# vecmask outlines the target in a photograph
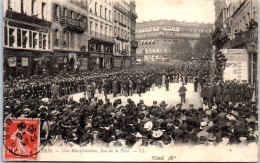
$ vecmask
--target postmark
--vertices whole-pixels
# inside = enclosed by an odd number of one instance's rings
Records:
[[[4,160],[20,160],[33,161],[38,159],[38,154],[40,150],[40,119],[25,119],[27,118],[10,119],[6,118],[4,122],[4,148]]]

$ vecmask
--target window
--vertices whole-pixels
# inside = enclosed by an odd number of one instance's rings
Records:
[[[20,47],[21,45],[21,29],[17,29],[17,46]]]
[[[107,27],[105,27],[105,35],[107,35]]]
[[[31,49],[32,45],[32,33],[33,32],[29,31],[29,46]]]
[[[59,46],[58,31],[58,29],[55,29],[53,34],[54,40],[54,46],[57,47]]]
[[[65,7],[63,11],[63,16],[66,17],[67,15],[67,9]]]
[[[117,35],[117,30],[116,29],[118,28],[114,27],[114,33],[116,37]]]
[[[100,27],[100,34],[102,34],[103,28],[102,24]]]
[[[90,31],[92,31],[92,24],[93,24],[90,20]]]
[[[33,33],[33,48],[36,48],[37,43],[37,39],[36,36],[37,38],[37,33]]]
[[[45,19],[46,15],[46,3],[43,3],[42,1],[42,19]]]
[[[109,21],[111,21],[111,11],[109,11]]]
[[[13,45],[15,41],[15,36],[13,35],[14,33],[14,29],[10,28],[9,29],[9,46],[13,46]]]
[[[22,42],[23,48],[26,48],[27,42],[27,35],[26,37],[27,31],[22,31]]]
[[[71,33],[70,44],[71,42],[71,47],[73,50],[74,46],[74,33]]]
[[[118,11],[118,21],[120,21],[120,13]]]
[[[47,35],[43,34],[43,48],[45,51],[46,47],[47,39]]]
[[[107,19],[107,15],[106,17],[107,12],[107,8],[105,8],[105,20]]]
[[[58,5],[56,4],[55,3],[53,11],[54,15],[53,13],[53,19],[57,21],[58,21]]]
[[[33,15],[35,15],[35,0],[32,0],[31,9],[32,16]]]
[[[42,48],[42,33],[39,33],[39,48]]]
[[[21,0],[21,5],[20,3],[21,7],[21,13],[24,13],[24,2],[25,1]]]
[[[11,0],[8,0],[8,9],[11,9]]]
[[[5,45],[8,45],[8,29],[6,25],[4,28],[4,41]]]
[[[116,21],[117,18],[117,14],[115,10],[114,12],[114,18]]]
[[[97,15],[97,2],[95,2],[95,15]]]
[[[98,24],[95,24],[95,32],[98,32]]]
[[[100,5],[100,16],[102,19],[102,5]]]

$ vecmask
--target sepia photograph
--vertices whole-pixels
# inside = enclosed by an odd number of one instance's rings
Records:
[[[252,0],[3,0],[2,37],[2,44],[3,114],[3,142],[2,147],[3,161],[21,161],[80,162],[100,161],[111,162],[246,162],[258,162],[258,0]]]

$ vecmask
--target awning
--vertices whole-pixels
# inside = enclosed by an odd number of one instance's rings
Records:
[[[156,40],[152,40],[151,43],[154,43],[155,41]]]
[[[140,44],[143,44],[144,42],[145,41],[141,41]]]
[[[145,45],[147,42],[147,40],[145,40],[144,43]]]
[[[148,40],[148,42],[146,43],[150,44],[152,40]]]

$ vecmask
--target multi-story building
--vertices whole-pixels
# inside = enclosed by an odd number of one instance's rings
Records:
[[[14,77],[21,76],[31,76],[35,74],[42,74],[46,72],[51,72],[51,65],[50,63],[52,50],[51,44],[52,40],[51,39],[51,4],[49,1],[41,0],[5,0],[3,7],[3,26],[4,40],[3,45],[4,49],[3,53],[4,61],[4,73],[5,77],[10,76]]]
[[[148,21],[137,23],[136,35],[136,39],[138,42],[138,48],[136,53],[137,59],[152,60],[178,59],[175,54],[172,54],[171,47],[175,44],[185,39],[189,41],[191,47],[194,48],[196,42],[203,34],[207,35],[212,32],[213,28],[212,24],[195,23],[186,22],[182,22],[174,20],[157,20],[155,21]],[[191,51],[190,54],[184,54],[193,56]]]
[[[131,60],[130,32],[131,26],[131,20],[132,16],[130,8],[130,4],[128,3],[124,0],[116,0],[114,1],[113,2],[113,22],[114,20],[113,27],[113,33],[115,38],[114,55],[114,65],[115,67],[119,67],[130,66]]]
[[[88,34],[88,11],[87,13],[88,6],[87,1],[83,0],[62,0],[64,1],[56,0],[52,0],[51,3],[52,8],[51,8],[52,32],[52,39],[53,41],[52,48],[54,52],[53,57],[53,63],[55,72],[64,71],[76,71],[77,68],[83,70],[87,70],[88,68],[87,38]]]
[[[91,70],[93,68],[109,68],[113,66],[113,47],[115,43],[115,41],[113,37],[112,29],[113,25],[112,12],[113,8],[112,7],[112,1],[110,0],[90,0],[88,1],[89,11],[89,32],[88,47],[90,54],[90,60],[89,62]]]
[[[131,43],[130,41],[131,49],[131,55],[132,61],[135,61],[136,59],[136,50],[138,47],[138,42],[136,41],[136,37],[134,36],[136,36],[135,32],[136,28],[136,20],[138,16],[137,15],[135,9],[136,9],[136,5],[134,0],[131,0],[130,3],[130,25],[131,23],[130,30],[130,39]]]
[[[215,13],[216,17],[215,24],[215,30],[212,35],[212,41],[216,48],[217,53],[223,49],[246,49],[248,54],[248,81],[253,85],[257,85],[257,57],[258,49],[257,45],[258,39],[257,40],[258,35],[258,31],[257,27],[258,23],[258,4],[257,0],[215,0]]]

